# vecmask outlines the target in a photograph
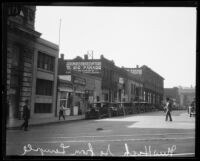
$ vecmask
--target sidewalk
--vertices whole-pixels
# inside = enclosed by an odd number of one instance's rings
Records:
[[[29,120],[29,126],[36,126],[45,125],[57,123],[60,123],[72,121],[81,120],[85,119],[85,115],[80,115],[76,116],[65,116],[65,120],[64,121],[62,117],[60,121],[58,117],[42,118],[33,118]],[[10,119],[6,127],[9,130],[13,129],[17,129],[21,126],[24,121],[25,120],[11,119]]]

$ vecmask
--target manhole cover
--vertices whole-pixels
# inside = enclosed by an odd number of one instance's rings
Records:
[[[103,128],[98,128],[95,130],[99,130],[97,131],[102,130],[103,130]]]

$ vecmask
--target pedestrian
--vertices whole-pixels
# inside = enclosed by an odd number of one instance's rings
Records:
[[[168,121],[168,116],[170,119],[171,122],[172,120],[171,113],[172,107],[172,103],[169,98],[166,98],[166,103],[165,107],[166,111],[166,117],[165,121]]]
[[[62,118],[63,116],[64,121],[65,119],[64,111],[65,109],[63,104],[62,104],[59,111],[59,121],[61,116]]]
[[[188,109],[189,113],[188,111],[190,117],[191,117],[192,109],[192,105],[189,105]]]
[[[25,100],[25,105],[23,107],[23,116],[24,122],[21,126],[21,129],[24,129],[24,131],[28,131],[28,122],[30,118],[30,111],[29,104],[29,100],[27,100],[29,99]]]

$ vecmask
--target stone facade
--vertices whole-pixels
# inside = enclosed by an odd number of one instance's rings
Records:
[[[48,79],[51,77],[53,84],[52,93],[55,93],[57,80],[56,78],[57,74],[58,46],[54,44],[40,38],[41,33],[37,32],[34,27],[35,21],[35,16],[36,6],[19,6],[19,14],[14,16],[8,14],[7,23],[7,36],[6,34],[7,42],[7,70],[6,81],[7,97],[7,101],[9,105],[9,109],[6,110],[9,111],[9,118],[14,119],[22,119],[22,108],[26,99],[30,100],[31,113],[31,117],[35,117],[35,103],[37,103],[37,99],[38,97],[35,90],[36,88],[36,82],[40,74],[44,79]],[[41,71],[38,67],[38,54],[39,50],[43,52],[54,57],[54,70],[50,74],[48,70],[43,70]],[[51,103],[52,101],[52,110],[51,115],[54,115],[55,103],[55,94],[52,94]],[[9,14],[14,6],[10,5],[7,10]],[[40,97],[40,101],[42,102],[42,98]],[[42,116],[46,114],[43,112]],[[48,75],[48,77],[45,76]]]

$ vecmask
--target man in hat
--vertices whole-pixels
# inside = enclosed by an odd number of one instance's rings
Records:
[[[171,122],[172,120],[171,113],[172,107],[172,103],[169,98],[166,98],[166,107],[165,105],[166,113],[166,117],[165,121],[168,121],[168,116],[170,119]]]
[[[25,105],[23,107],[23,116],[24,122],[21,127],[21,129],[24,129],[24,131],[28,131],[28,122],[30,118],[30,113],[29,104],[29,100],[25,100]]]

